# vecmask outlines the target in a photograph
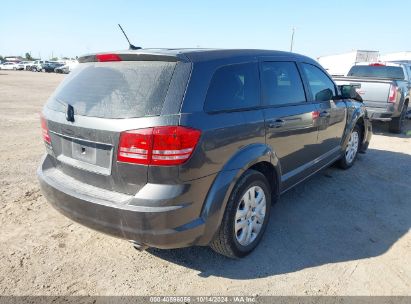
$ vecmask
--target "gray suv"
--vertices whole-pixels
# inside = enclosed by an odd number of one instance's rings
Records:
[[[366,151],[371,135],[371,126],[359,97],[349,86],[337,87],[321,66],[312,59],[292,53],[258,50],[146,49],[133,51],[97,54],[81,57],[79,66],[62,82],[43,109],[41,121],[43,136],[47,151],[38,170],[41,188],[48,201],[63,214],[80,223],[108,234],[132,241],[135,247],[143,249],[149,246],[166,249],[196,245],[209,245],[216,251],[229,257],[243,257],[254,249],[262,237],[270,215],[270,206],[280,195],[319,170],[336,162],[343,168],[349,168],[354,162],[358,152]]]

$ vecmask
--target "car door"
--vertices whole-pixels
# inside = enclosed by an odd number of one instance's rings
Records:
[[[262,100],[264,107],[264,113],[266,133],[266,143],[272,148],[280,162],[282,178],[281,179],[281,186],[283,191],[290,187],[302,178],[309,173],[310,162],[317,158],[318,154],[316,148],[318,128],[313,118],[317,110],[315,103],[307,102],[307,100],[302,79],[299,71],[296,62],[292,61],[274,60],[264,60],[260,62],[260,76],[261,82]]]
[[[325,159],[335,157],[335,155],[340,153],[341,142],[346,123],[347,111],[345,103],[343,100],[334,101],[333,97],[337,95],[337,89],[334,83],[324,71],[316,65],[307,63],[301,63],[303,74],[306,78],[311,100],[315,102],[318,106],[318,116],[317,121],[319,129],[318,132],[318,144],[317,148]]]

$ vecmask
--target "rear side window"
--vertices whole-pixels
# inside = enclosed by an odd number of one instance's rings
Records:
[[[65,112],[68,104],[72,105],[77,115],[107,118],[129,118],[160,115],[176,63],[172,62],[152,61],[126,61],[122,62],[111,62],[87,63],[81,64],[71,72],[50,98],[47,106],[53,110]]]
[[[264,62],[262,65],[261,81],[263,102],[267,105],[280,105],[298,103],[306,101],[303,85],[297,68],[294,62]]]
[[[403,69],[401,67],[391,66],[381,66],[371,65],[369,66],[363,65],[352,66],[347,76],[360,77],[380,78],[395,79],[404,79],[405,77]]]
[[[332,80],[320,69],[314,65],[308,64],[303,63],[302,65],[305,74],[308,80],[308,83],[312,94],[315,101],[329,101],[335,94],[335,86]]]
[[[233,110],[254,107],[259,105],[259,96],[258,92],[259,88],[259,80],[257,63],[244,63],[224,66],[216,70],[212,78],[208,89],[204,108],[207,111]]]

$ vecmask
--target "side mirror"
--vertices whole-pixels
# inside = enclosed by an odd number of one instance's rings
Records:
[[[361,96],[360,96],[352,85],[340,85],[339,88],[341,92],[341,98],[344,99],[352,99],[361,102],[363,102],[363,100]]]

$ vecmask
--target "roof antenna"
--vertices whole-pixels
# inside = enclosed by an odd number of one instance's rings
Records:
[[[130,43],[130,42],[126,34],[120,24],[118,24],[119,27],[123,33],[129,44],[129,49],[132,50],[136,50],[141,49],[141,47],[137,47]]]

